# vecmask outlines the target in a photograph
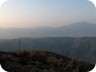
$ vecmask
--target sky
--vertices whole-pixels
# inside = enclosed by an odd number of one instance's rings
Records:
[[[4,3],[0,9],[0,27],[8,28],[13,27],[18,27],[22,28],[31,27],[39,27],[46,26],[55,27],[67,25],[77,22],[85,21],[88,22],[92,23],[96,23],[96,11],[95,7],[92,3],[87,0],[8,0],[8,1]]]

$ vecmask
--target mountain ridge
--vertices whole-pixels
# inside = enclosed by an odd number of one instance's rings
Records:
[[[0,51],[8,51],[6,52],[11,51],[26,50],[30,51],[31,50],[39,50],[41,51],[45,49],[48,49],[48,51],[53,52],[67,56],[71,58],[73,58],[77,59],[77,60],[82,58],[85,62],[88,62],[94,64],[96,63],[96,52],[95,54],[96,50],[96,37],[47,37],[43,38],[23,38],[15,39],[11,39],[5,40],[7,39],[3,40],[4,39],[0,40]],[[18,49],[19,48],[21,49]]]
[[[9,28],[5,29],[7,28],[1,29],[0,34],[0,39],[13,39],[11,38],[15,39],[13,38],[29,37],[35,37],[33,38],[38,37],[68,37],[66,36],[71,37],[91,37],[96,36],[96,31],[95,33],[96,29],[96,24],[93,24],[85,22],[77,22],[79,23],[74,23],[69,25],[58,27],[44,27],[30,28]]]

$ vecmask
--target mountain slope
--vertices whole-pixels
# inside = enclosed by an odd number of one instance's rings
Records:
[[[96,37],[76,37],[78,38],[74,37],[51,37],[47,38],[24,38],[16,39],[4,40],[0,40],[0,51],[11,51],[26,50],[30,50],[28,51],[33,50],[39,50],[41,51],[45,49],[48,49],[48,51],[58,53],[68,57],[77,59],[81,59],[86,62],[88,62],[94,64],[96,63]],[[19,42],[20,40],[20,44]]]
[[[61,55],[55,53],[44,51],[31,51],[33,52],[24,51],[22,52],[13,52],[7,53],[9,52],[5,53],[7,52],[0,52],[0,63],[1,63],[3,68],[8,71],[13,72],[86,72],[92,70],[94,67],[95,66],[84,62],[73,60],[75,59],[71,59]]]

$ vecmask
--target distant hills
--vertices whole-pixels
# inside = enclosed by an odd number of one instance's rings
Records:
[[[18,51],[20,46],[20,48],[22,49],[20,50],[42,50],[47,49],[51,52],[53,52],[61,54],[65,56],[71,57],[72,58],[81,59],[87,62],[94,64],[96,63],[96,24],[92,24],[85,22],[79,22],[77,23],[76,23],[60,27],[56,28],[48,27],[41,27],[30,29],[32,28],[11,28],[7,29],[1,28],[0,31],[0,51]],[[19,44],[19,39],[20,41],[20,45]]]
[[[0,39],[8,39],[12,38],[10,39],[14,38],[27,37],[92,37],[96,36],[96,24],[93,24],[85,22],[77,22],[79,23],[75,23],[68,25],[67,25],[60,27],[55,28],[49,27],[45,27],[31,28],[1,28],[0,31]]]

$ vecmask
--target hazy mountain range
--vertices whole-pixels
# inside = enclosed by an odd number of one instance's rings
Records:
[[[64,26],[55,28],[51,27],[44,27],[30,28],[1,28],[0,31],[0,39],[16,38],[25,37],[65,37],[63,36],[70,37],[84,37],[88,36],[86,37],[92,36],[96,36],[96,24],[93,24],[85,22],[77,22],[79,23],[75,23],[68,25]]]

